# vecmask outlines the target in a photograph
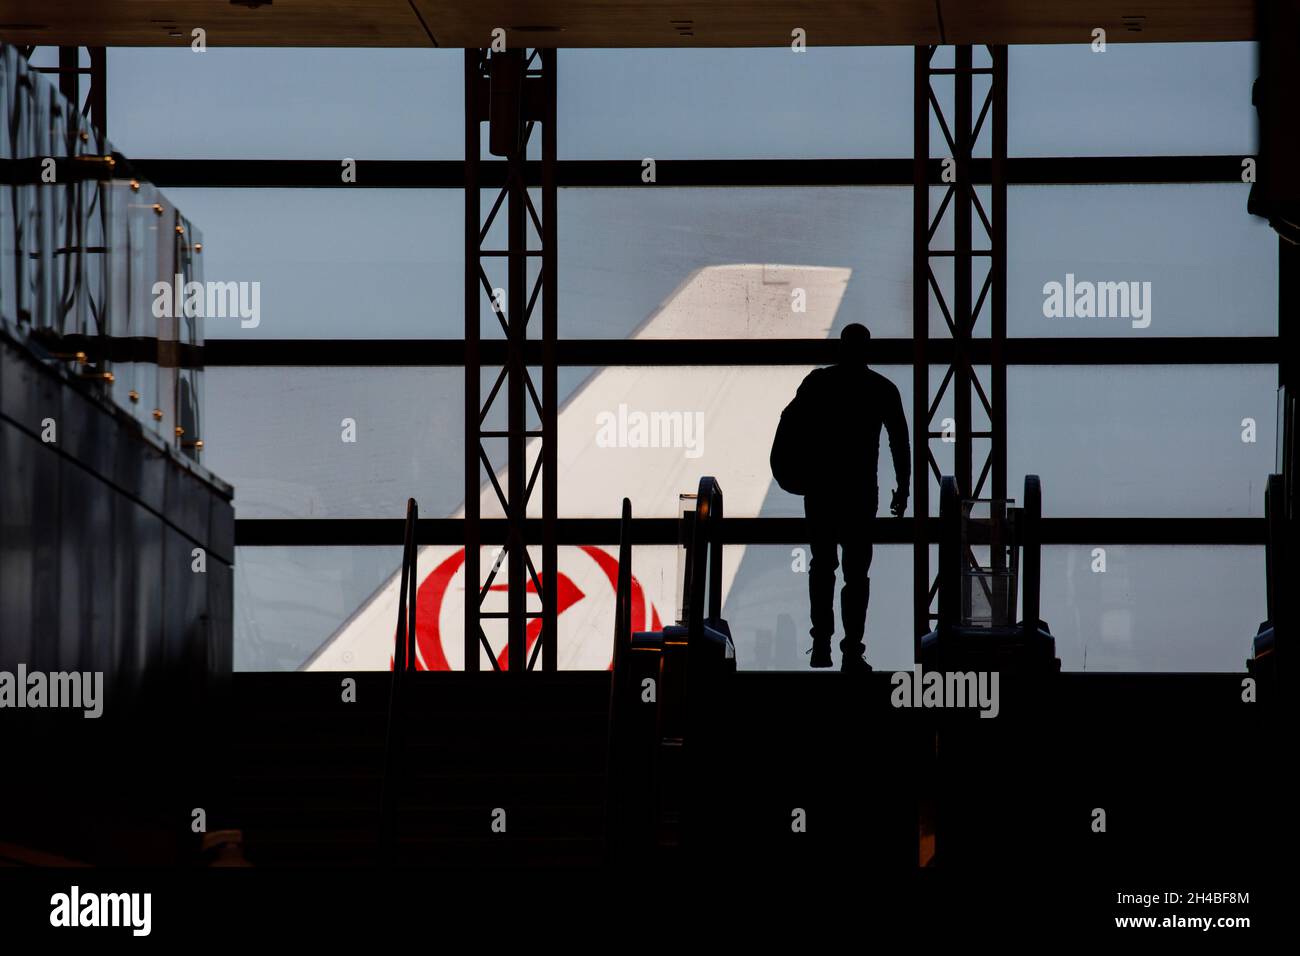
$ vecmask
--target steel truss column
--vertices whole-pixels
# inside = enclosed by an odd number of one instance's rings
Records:
[[[914,484],[914,648],[919,658],[920,641],[938,615],[931,609],[939,586],[930,574],[928,519],[932,487],[937,489],[941,470],[929,442],[945,438],[945,428],[934,428],[940,405],[951,384],[953,470],[964,498],[980,498],[992,477],[987,497],[1006,498],[1006,238],[1007,60],[1005,47],[988,47],[992,65],[976,68],[972,46],[955,47],[954,67],[940,69],[932,64],[938,47],[917,47],[914,64],[913,374]],[[952,338],[952,359],[933,394],[930,381],[929,333],[931,292]],[[989,323],[989,389],[984,388],[972,360],[973,333],[987,302]],[[990,192],[987,210],[976,189],[972,159],[984,131],[990,130]],[[940,75],[953,79],[952,121],[945,115],[932,82]],[[931,160],[930,123],[937,120],[947,152],[934,159],[951,161],[950,165]],[[935,248],[934,241],[946,214],[952,225],[952,248]],[[991,81],[976,114],[975,76],[989,75]],[[951,260],[952,280],[946,285],[933,263],[935,259]],[[973,409],[976,398],[989,422],[987,430],[973,426]],[[987,441],[988,451],[976,478],[975,440]],[[948,187],[932,218],[930,186]],[[987,273],[974,296],[977,263],[987,263]],[[971,236],[977,220],[984,234],[979,247]],[[952,176],[941,175],[946,165]]]
[[[104,47],[66,47],[58,47],[58,67],[33,67],[37,72],[57,76],[60,93],[69,102],[75,105],[81,115],[89,120],[103,138],[107,138],[106,93],[106,51]],[[88,52],[89,65],[85,67],[80,66],[80,52],[83,48]],[[24,48],[24,55],[29,59],[35,50],[42,48],[33,46]],[[80,80],[82,76],[88,77],[83,99]]]
[[[465,669],[477,672],[484,649],[494,668],[519,673],[534,669],[540,657],[543,670],[556,669],[557,565],[557,354],[556,107],[555,50],[489,52],[471,48],[465,59],[465,500]],[[520,88],[504,98],[518,108],[522,131],[507,156],[507,178],[485,219],[481,204],[480,171],[482,126],[493,110],[491,81],[517,74]],[[484,579],[479,555],[482,542],[480,487],[484,475],[490,483],[506,519],[506,539]],[[506,340],[505,361],[484,399],[482,395],[480,318],[484,295]],[[525,173],[528,144],[541,126],[541,216],[530,195]],[[540,300],[542,313],[540,342],[542,387],[540,398],[527,364],[530,322]],[[541,476],[541,575],[528,551],[527,518]],[[484,610],[484,602],[505,563],[506,611]],[[506,631],[504,655],[493,648],[482,623],[491,619],[504,620]],[[505,486],[497,479],[497,467],[484,439],[505,439]],[[505,214],[506,248],[483,248],[503,207]],[[505,431],[487,428],[489,413],[502,397],[505,403]],[[504,296],[499,296],[488,267],[505,259]],[[491,70],[496,56],[518,58],[518,70]],[[529,261],[539,261],[537,280],[529,289]],[[539,421],[538,429],[529,429],[530,415]],[[530,468],[529,453],[537,453]]]

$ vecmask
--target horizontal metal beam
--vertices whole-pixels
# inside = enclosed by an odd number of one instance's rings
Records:
[[[124,336],[75,334],[61,335],[48,328],[33,330],[28,343],[61,354],[84,352],[90,362],[143,363],[168,367],[191,368],[202,367],[205,361],[205,346],[176,341],[161,340],[154,336]]]
[[[1010,365],[1119,365],[1276,364],[1280,353],[1277,337],[1221,337],[1009,338],[1003,347]],[[558,363],[565,366],[821,365],[838,361],[838,342],[825,339],[561,339],[555,344]],[[208,339],[197,353],[206,366],[458,367],[464,364],[464,339],[322,340]],[[912,365],[912,339],[873,339],[872,365]],[[485,339],[480,346],[483,365],[501,365],[505,360],[507,343]],[[951,364],[954,345],[951,339],[931,339],[928,348],[934,362]],[[989,341],[976,339],[967,345],[974,365],[989,363]],[[528,363],[541,363],[541,342],[532,339],[525,345]]]
[[[1043,518],[1041,525],[1044,545],[1141,545],[1262,546],[1267,538],[1264,518],[1101,518]],[[340,547],[387,546],[398,549],[403,536],[402,519],[237,519],[236,524],[236,547]],[[804,518],[724,518],[721,524],[722,541],[729,544],[796,545],[807,542]],[[557,527],[559,545],[618,544],[620,524],[617,518],[560,518]],[[464,522],[460,519],[422,519],[417,525],[417,543],[424,545],[464,546]],[[640,518],[632,522],[632,542],[639,545],[677,545],[679,532],[678,521],[672,518]],[[878,544],[912,545],[915,518],[882,518],[872,525],[873,541]],[[505,519],[482,519],[480,524],[483,544],[503,544],[508,528]],[[938,518],[925,519],[927,541],[937,544],[939,536]],[[527,519],[527,532],[540,534],[540,519]]]
[[[656,160],[654,185],[644,184],[642,160],[562,160],[557,163],[557,185],[562,188],[616,188],[804,186],[913,186],[913,159],[881,159],[824,159]],[[131,159],[115,154],[122,167],[160,187],[322,188],[465,188],[462,160],[356,160],[355,181],[344,182],[342,160],[176,159]],[[1009,185],[1241,182],[1243,155],[1188,156],[1026,157],[1007,160],[1006,174]],[[480,185],[499,188],[506,182],[507,164],[503,161],[484,161],[479,166]],[[970,173],[977,184],[991,181],[990,159],[972,159]],[[531,186],[541,185],[541,163],[534,161],[525,165],[525,181]],[[929,162],[929,182],[941,185],[942,161],[937,158]]]

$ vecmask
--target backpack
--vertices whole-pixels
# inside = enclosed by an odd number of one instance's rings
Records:
[[[769,458],[772,473],[778,485],[788,493],[802,496],[808,493],[810,488],[812,457],[809,439],[812,433],[806,418],[805,404],[798,395],[783,410],[776,430]]]

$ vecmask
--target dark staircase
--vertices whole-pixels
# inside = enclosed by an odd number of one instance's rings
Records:
[[[432,867],[591,867],[602,860],[609,683],[608,673],[530,673],[526,675],[407,672],[403,677],[394,751],[394,843],[391,862]],[[233,687],[230,822],[243,831],[246,858],[256,866],[348,866],[381,863],[379,836],[382,782],[390,673],[236,674]],[[343,703],[343,679],[356,680],[356,702]],[[494,809],[504,809],[504,832],[493,832]]]

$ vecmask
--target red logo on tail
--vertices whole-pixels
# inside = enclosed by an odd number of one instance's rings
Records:
[[[464,562],[465,549],[459,549],[440,563],[420,585],[418,590],[416,670],[451,670],[442,645],[440,619],[445,599],[452,580]],[[662,626],[657,611],[647,599],[639,581],[632,576],[632,618],[634,631],[648,628],[657,631]],[[614,591],[617,586],[618,560],[597,546],[582,546],[581,550],[597,564]],[[558,577],[557,616],[587,597],[568,577],[561,572]],[[542,622],[539,617],[529,620],[526,631],[526,650],[530,657],[541,630]],[[504,671],[508,666],[508,649],[503,649],[497,657],[498,666]],[[492,585],[491,591],[506,591],[507,585]],[[527,586],[528,593],[537,593],[530,577]]]

